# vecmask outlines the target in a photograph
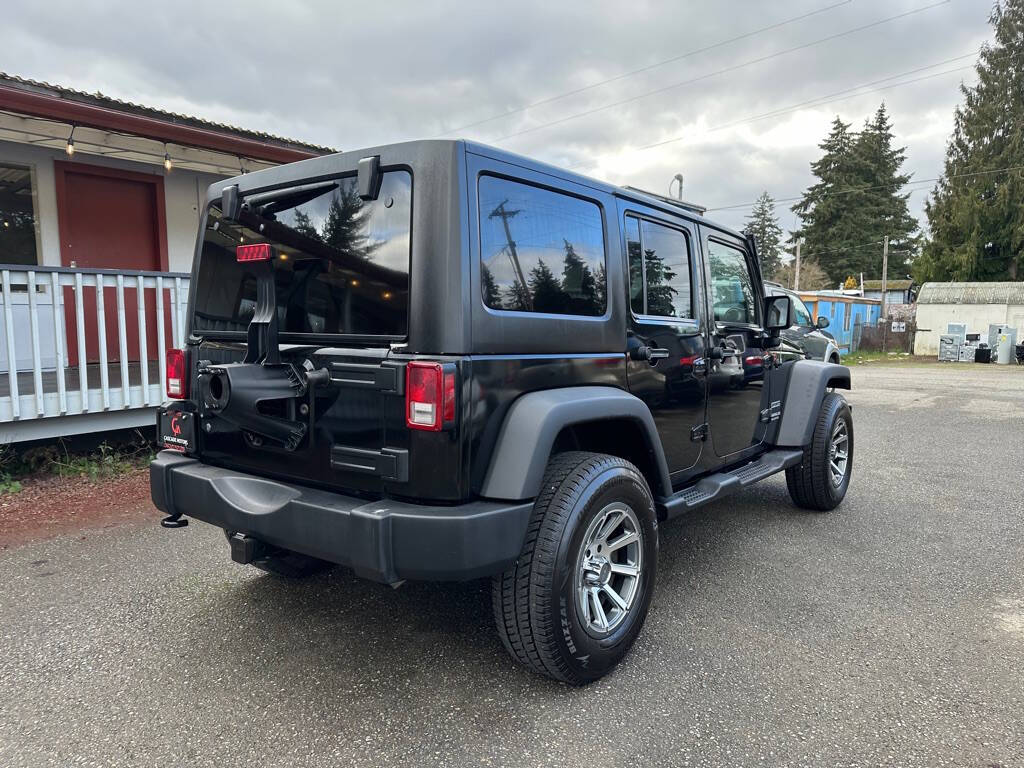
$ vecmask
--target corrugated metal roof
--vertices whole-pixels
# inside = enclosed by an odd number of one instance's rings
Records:
[[[907,290],[913,285],[913,281],[906,279],[889,279],[886,284],[886,290]],[[882,280],[863,280],[863,290],[869,290],[880,291],[882,288]]]
[[[922,286],[917,299],[918,304],[995,304],[1024,305],[1024,282],[926,282]]]
[[[271,143],[286,147],[299,148],[323,154],[335,153],[335,149],[217,122],[151,107],[106,96],[98,91],[92,94],[81,91],[0,72],[0,84],[70,100],[148,117],[172,123],[228,133],[239,136]]]

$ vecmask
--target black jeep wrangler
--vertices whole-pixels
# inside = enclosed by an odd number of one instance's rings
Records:
[[[853,429],[850,407],[835,390],[851,386],[847,367],[812,361],[783,362],[773,351],[793,319],[788,296],[765,296],[754,242],[669,199],[603,183],[491,148],[459,141],[422,141],[320,157],[215,183],[209,190],[192,273],[187,346],[167,354],[168,404],[159,410],[158,431],[164,446],[151,467],[151,496],[171,528],[185,515],[225,529],[233,559],[284,576],[299,576],[336,562],[376,581],[491,579],[498,634],[513,657],[540,673],[577,685],[600,678],[625,655],[642,627],[655,588],[659,523],[784,471],[794,503],[810,510],[831,510],[844,498],[852,473]]]

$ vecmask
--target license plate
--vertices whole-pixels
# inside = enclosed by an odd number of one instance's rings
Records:
[[[193,452],[195,448],[195,414],[171,406],[160,409],[159,424],[159,439],[165,448],[185,452]]]

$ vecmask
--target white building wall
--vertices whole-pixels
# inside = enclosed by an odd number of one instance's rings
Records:
[[[940,335],[945,334],[949,323],[966,323],[969,333],[980,333],[983,340],[987,338],[989,324],[1004,324],[1018,328],[1018,334],[1024,334],[1024,305],[988,304],[918,304],[916,318],[918,331],[915,337],[914,354],[933,356],[938,354]]]
[[[190,272],[193,260],[200,214],[208,186],[221,177],[189,171],[174,170],[165,176],[165,197],[169,272]]]
[[[166,173],[162,164],[154,165],[123,161],[78,151],[71,159],[63,151],[0,140],[0,161],[30,166],[33,170],[37,232],[37,251],[41,266],[61,266],[54,165],[54,160],[71,160],[75,162],[155,175],[164,177],[165,214],[167,228],[169,271],[186,272],[191,270],[201,205],[208,186],[221,177],[178,168]]]

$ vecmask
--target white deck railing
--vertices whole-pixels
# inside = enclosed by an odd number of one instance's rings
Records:
[[[164,400],[165,349],[183,345],[189,277],[185,274],[130,271],[0,265],[0,443],[101,429],[104,421],[62,418],[154,408]],[[139,410],[132,418],[142,425],[153,418],[148,410]],[[111,419],[111,429],[130,425],[131,419]],[[116,338],[108,338],[107,324],[116,318]],[[126,290],[134,295],[134,306],[126,306]],[[149,334],[155,331],[156,349],[151,352]],[[40,423],[53,418],[58,423]]]

